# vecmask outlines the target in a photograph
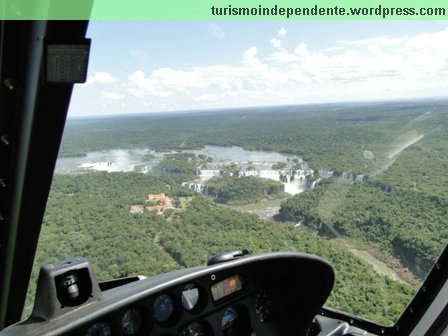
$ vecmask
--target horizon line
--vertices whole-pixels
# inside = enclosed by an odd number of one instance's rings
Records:
[[[67,119],[76,119],[105,118],[116,117],[139,116],[144,116],[154,114],[172,114],[181,113],[183,114],[194,113],[217,112],[233,110],[250,110],[260,108],[266,108],[270,109],[274,108],[291,107],[321,106],[343,104],[357,104],[380,103],[403,102],[421,101],[430,100],[448,100],[448,96],[435,96],[433,97],[421,97],[407,98],[385,99],[363,100],[340,101],[330,102],[288,104],[282,105],[268,105],[248,106],[205,108],[182,110],[155,111],[151,112],[133,112],[113,114],[103,114],[81,115],[71,115],[67,114]]]

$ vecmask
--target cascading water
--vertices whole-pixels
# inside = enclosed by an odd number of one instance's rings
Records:
[[[218,177],[222,176],[222,174],[220,170],[214,169],[205,169],[197,171],[197,175],[200,177],[201,180],[206,180],[210,179],[214,177]]]

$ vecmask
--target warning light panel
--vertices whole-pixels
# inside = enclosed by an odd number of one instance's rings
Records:
[[[212,296],[215,302],[230,295],[239,291],[243,288],[243,283],[241,278],[238,274],[212,285],[211,289]]]

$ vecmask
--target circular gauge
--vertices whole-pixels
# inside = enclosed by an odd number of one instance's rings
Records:
[[[161,294],[163,295],[158,296],[154,302],[153,308],[154,310],[154,317],[157,322],[162,323],[167,322],[173,314],[174,312],[174,306],[173,301],[170,296],[166,294]]]
[[[90,326],[87,330],[85,334],[85,336],[111,336],[112,334],[110,326],[105,322],[97,322]]]
[[[195,284],[191,283],[185,286],[182,292],[182,305],[186,311],[192,311],[197,305],[199,301],[199,290]]]
[[[224,333],[226,335],[232,335],[234,334],[233,330],[237,328],[238,322],[238,315],[235,309],[231,307],[230,307],[225,310],[225,311],[221,321],[221,329]]]
[[[232,307],[229,307],[225,310],[221,320],[221,328],[223,335],[228,336],[248,336],[254,334],[250,324],[250,316],[245,306],[238,304]]]
[[[274,302],[272,296],[268,290],[261,290],[256,296],[254,309],[255,307],[255,313],[259,321],[263,323],[271,320],[274,314]]]
[[[121,318],[121,328],[122,332],[126,335],[136,335],[142,331],[144,326],[144,319],[142,311],[136,308],[131,308],[126,310],[123,314]]]
[[[194,322],[181,329],[181,330],[178,335],[181,336],[209,336],[213,334],[210,327],[205,323],[201,322]]]

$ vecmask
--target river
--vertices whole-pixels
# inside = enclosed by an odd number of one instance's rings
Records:
[[[297,156],[267,151],[249,151],[237,146],[228,147],[216,146],[206,146],[202,149],[198,150],[185,150],[162,152],[157,152],[148,148],[142,149],[118,149],[103,151],[91,152],[82,157],[64,157],[57,160],[55,173],[73,173],[87,170],[106,171],[110,172],[119,171],[135,171],[137,167],[144,165],[155,166],[166,154],[179,153],[192,153],[198,155],[204,155],[213,158],[213,163],[209,164],[210,167],[216,167],[226,164],[234,163],[244,167],[248,165],[270,168],[274,164],[280,162],[286,163],[295,158],[302,162]],[[152,155],[154,157],[148,160],[148,155]]]
[[[281,171],[272,169],[273,164],[283,163],[288,170],[292,172],[294,166],[298,164],[306,168],[306,164],[297,156],[268,151],[249,151],[237,146],[228,147],[216,146],[206,146],[202,149],[198,150],[187,150],[163,152],[158,152],[148,149],[117,149],[105,151],[91,152],[83,157],[77,157],[59,158],[57,161],[55,172],[59,174],[66,174],[90,171],[125,172],[129,172],[133,171],[145,173],[149,172],[163,159],[165,155],[175,153],[191,153],[197,155],[203,155],[211,158],[214,160],[208,163],[205,171],[209,172],[218,171],[225,166],[232,165],[236,165],[241,172],[246,176],[257,176],[274,180],[280,181],[281,177]],[[307,175],[307,171],[304,170],[294,178],[288,177],[286,181],[282,181],[286,192],[292,195],[302,192],[306,187]],[[198,179],[189,182],[204,184],[207,179],[213,177],[213,174],[203,175],[200,167]]]
[[[258,203],[249,204],[243,205],[221,205],[227,207],[240,211],[258,215],[260,218],[268,220],[273,220],[273,217],[279,213],[281,203],[287,198],[282,199],[264,200]]]

